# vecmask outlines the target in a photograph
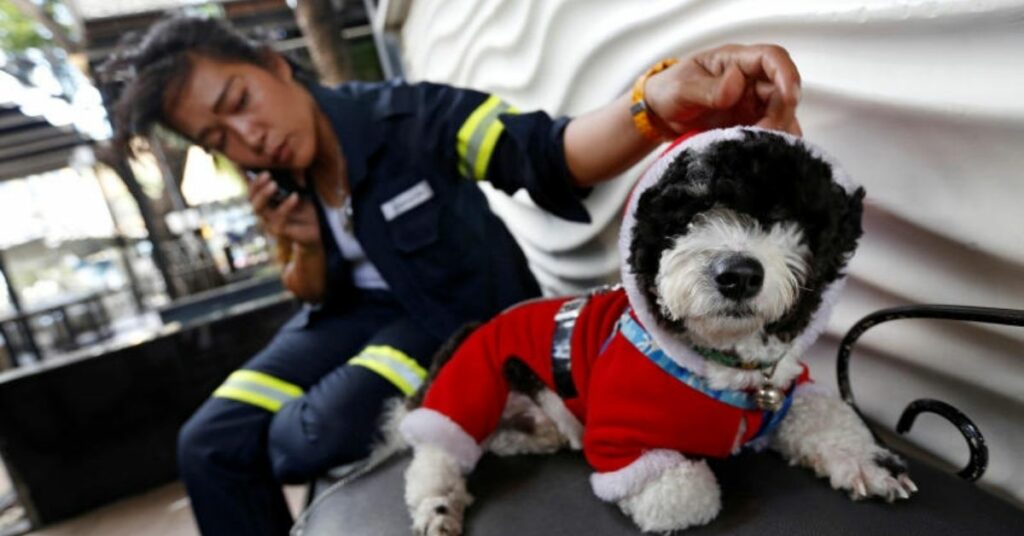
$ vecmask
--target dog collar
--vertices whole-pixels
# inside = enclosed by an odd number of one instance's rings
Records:
[[[617,325],[617,331],[623,335],[637,350],[664,371],[681,382],[711,398],[740,409],[747,410],[761,410],[758,404],[750,393],[739,390],[726,389],[722,390],[711,388],[705,379],[673,361],[658,346],[648,332],[632,317],[631,310],[627,309],[620,318]]]
[[[763,372],[771,370],[777,363],[757,362],[747,362],[743,361],[736,355],[718,350],[695,345],[690,347],[703,357],[715,363],[726,367],[735,368],[743,370],[757,370]]]

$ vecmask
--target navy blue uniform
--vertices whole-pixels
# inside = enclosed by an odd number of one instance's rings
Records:
[[[380,411],[387,399],[416,390],[435,350],[456,328],[469,321],[487,319],[512,304],[541,294],[522,252],[501,221],[491,211],[475,181],[485,180],[509,194],[525,188],[538,205],[568,220],[589,221],[566,165],[562,140],[568,118],[553,119],[542,112],[521,114],[493,96],[440,85],[391,83],[351,83],[336,89],[309,87],[320,109],[330,120],[344,152],[351,192],[353,231],[366,254],[388,284],[389,291],[356,289],[348,263],[342,256],[321,210],[317,208],[327,264],[326,295],[318,307],[306,307],[282,329],[267,348],[230,376],[184,427],[179,439],[179,464],[200,529],[206,535],[239,535],[286,534],[292,522],[280,490],[281,483],[307,481],[330,468],[365,456],[375,436]]]

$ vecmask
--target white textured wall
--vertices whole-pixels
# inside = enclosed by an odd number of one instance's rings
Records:
[[[626,90],[634,78],[656,60],[730,42],[776,42],[788,48],[804,75],[804,100],[799,113],[807,137],[833,152],[868,190],[865,239],[851,267],[852,280],[823,340],[809,358],[819,381],[834,384],[835,341],[860,317],[879,308],[906,303],[951,303],[1024,308],[1024,14],[1023,1],[794,1],[724,0],[712,1],[598,0],[416,0],[402,32],[408,78],[446,82],[497,93],[520,108],[542,108],[554,113],[578,114],[605,103]],[[991,463],[984,484],[1024,501],[1024,330],[904,320],[869,332],[854,358],[853,381],[859,403],[871,417],[892,427],[907,402],[922,396],[950,401],[976,420],[990,444]],[[612,245],[621,203],[637,174],[635,170],[596,191],[587,202],[596,222],[591,227],[566,223],[541,213],[526,200],[489,193],[493,208],[505,218],[527,252],[539,277],[549,292],[570,291],[616,276],[617,262]],[[909,436],[959,466],[967,460],[967,449],[956,432],[937,417],[924,415]]]

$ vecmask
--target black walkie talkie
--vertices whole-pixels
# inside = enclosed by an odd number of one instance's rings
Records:
[[[312,197],[309,189],[303,186],[296,181],[293,174],[290,170],[280,169],[247,169],[245,172],[250,182],[255,181],[259,174],[264,171],[269,172],[277,187],[269,202],[270,207],[275,208],[287,199],[292,193],[296,193],[302,198],[308,199]]]

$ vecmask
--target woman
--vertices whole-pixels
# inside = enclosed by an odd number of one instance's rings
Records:
[[[689,130],[744,123],[799,132],[795,109],[799,95],[799,75],[785,51],[775,46],[726,46],[702,53],[673,66],[658,65],[638,85],[639,92],[572,120],[539,113],[517,113],[494,96],[435,84],[351,83],[332,90],[318,85],[267,46],[251,42],[220,21],[195,18],[171,18],[155,24],[140,43],[114,57],[105,70],[125,82],[115,109],[116,146],[127,151],[133,138],[159,122],[208,150],[221,152],[243,168],[287,170],[309,195],[293,193],[279,203],[273,202],[279,186],[262,172],[250,186],[251,207],[284,248],[283,284],[309,305],[282,329],[269,346],[226,380],[183,428],[179,441],[179,464],[200,530],[207,535],[285,534],[292,523],[279,484],[309,480],[330,467],[365,457],[384,401],[416,390],[435,349],[463,322],[488,318],[509,305],[541,293],[520,250],[473,182],[485,179],[508,194],[524,187],[538,205],[570,221],[590,220],[580,200],[590,186],[625,170],[667,138]]]

